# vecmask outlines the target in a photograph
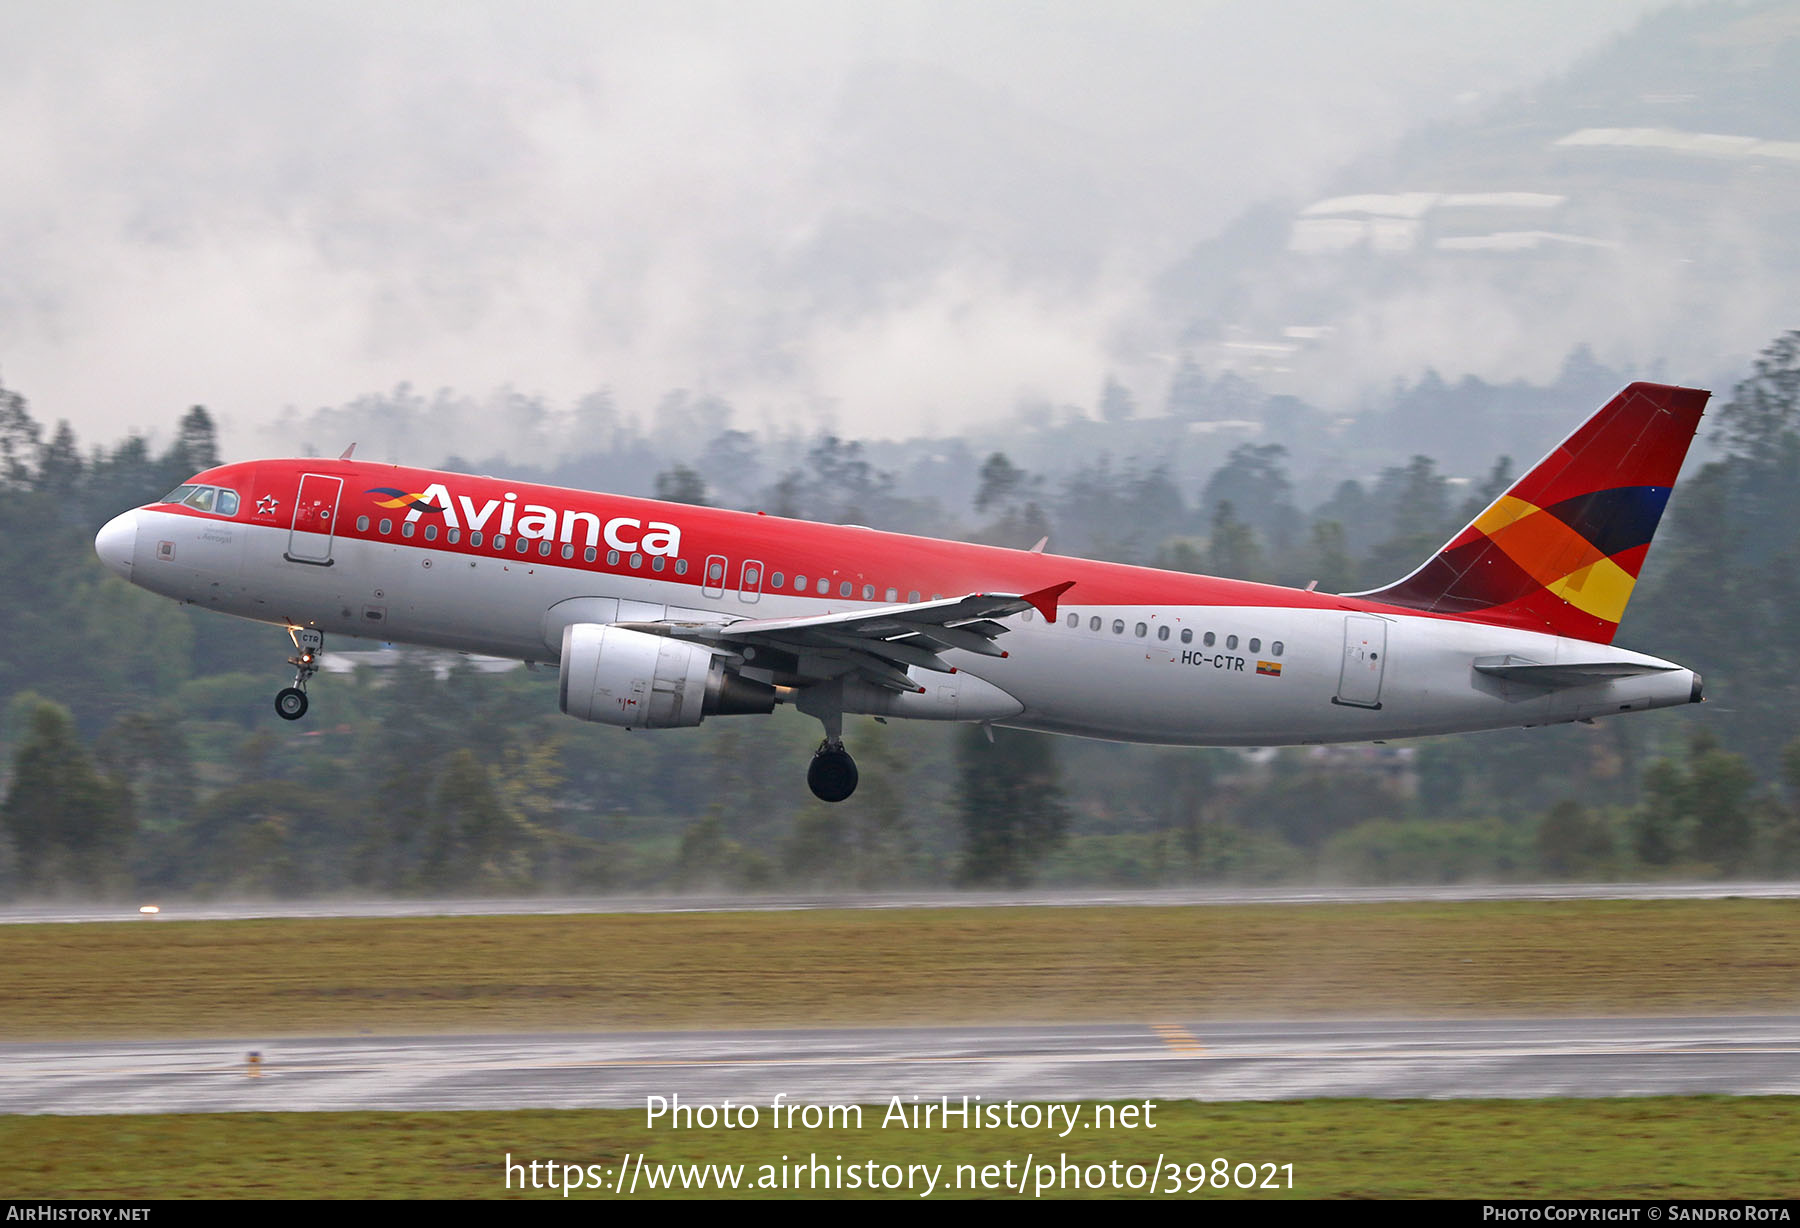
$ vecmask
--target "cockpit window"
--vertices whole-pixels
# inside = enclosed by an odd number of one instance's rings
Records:
[[[178,487],[162,499],[162,503],[177,503],[204,512],[225,516],[235,516],[240,508],[240,496],[235,490],[190,483]]]

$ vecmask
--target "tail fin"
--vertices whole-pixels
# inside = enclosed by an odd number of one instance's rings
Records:
[[[1603,644],[1613,639],[1710,392],[1648,383],[1630,384],[1412,574],[1392,585],[1355,596],[1395,606],[1452,615],[1473,621],[1537,630]]]

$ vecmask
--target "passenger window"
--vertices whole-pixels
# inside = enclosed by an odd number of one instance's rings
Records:
[[[676,575],[685,575],[688,569],[688,562],[684,559],[678,559],[676,563]]]
[[[1192,642],[1193,634],[1191,628],[1184,628],[1180,634],[1180,643],[1187,644]]]
[[[1072,612],[1067,615],[1066,621],[1066,625],[1071,628],[1077,628],[1079,624],[1079,614]]]
[[[1284,651],[1284,645],[1282,641],[1274,641],[1271,645],[1271,652],[1276,657],[1282,656]]]
[[[777,589],[783,587],[784,581],[784,573],[778,571],[770,574],[770,587]]]
[[[1204,647],[1213,647],[1217,639],[1214,632],[1209,631],[1204,634],[1202,641]]]
[[[448,544],[457,544],[461,538],[461,532],[459,528],[452,527],[446,531],[446,540]]]
[[[217,509],[218,513],[225,516],[235,516],[239,508],[239,497],[236,491],[221,489],[218,496]]]
[[[492,543],[493,547],[497,552],[505,550],[506,539],[504,535],[497,534],[492,537]]]
[[[1025,622],[1031,622],[1034,614],[1028,609],[1022,612],[1022,620]]]
[[[888,603],[895,603],[898,598],[898,590],[890,587],[886,591],[884,600]]]
[[[1122,619],[1115,619],[1113,623],[1113,634],[1123,634],[1126,625]]]
[[[1261,647],[1261,642],[1259,638],[1251,638],[1248,643],[1248,650],[1252,653],[1256,653],[1260,651]]]
[[[616,566],[621,556],[617,550],[609,550],[607,554],[607,566]]]
[[[633,570],[640,568],[642,561],[642,555],[638,553],[633,553],[629,559],[629,565]]]
[[[584,549],[584,561],[591,564],[597,560],[597,547],[589,546]]]
[[[757,586],[759,579],[759,572],[754,567],[745,569],[743,580],[744,587],[753,588]]]
[[[370,519],[366,514],[358,517],[356,524],[356,528],[358,532],[366,532],[370,524]]]
[[[553,543],[547,540],[542,540],[539,546],[539,553],[541,557],[547,557],[551,554],[553,547]]]
[[[796,575],[794,579],[794,588],[796,592],[805,593],[807,586],[807,578],[803,575]]]
[[[392,527],[392,522],[390,518],[385,518],[380,521],[378,528],[379,534],[385,536],[390,534]]]
[[[562,557],[566,560],[573,558],[575,549],[572,543],[565,543],[562,547]]]
[[[1158,627],[1158,639],[1164,641],[1170,639],[1170,627],[1165,624]]]
[[[907,599],[908,603],[918,603],[920,600],[920,593],[916,590],[914,590],[909,592]]]
[[[1102,626],[1102,619],[1098,616],[1094,616],[1090,618],[1089,627],[1091,631],[1097,632],[1101,630]]]
[[[428,524],[425,529],[424,534],[425,540],[430,541],[435,541],[438,535],[438,526],[434,524]]]
[[[1134,633],[1137,638],[1144,638],[1147,634],[1147,625],[1142,622],[1138,622],[1135,626]]]
[[[477,530],[472,530],[469,535],[469,544],[473,547],[478,547],[482,545],[483,537],[482,533]]]
[[[820,595],[829,595],[829,580],[825,576],[818,579],[816,587],[817,591]]]
[[[403,538],[410,538],[414,536],[416,531],[415,526],[412,522],[403,522],[401,528],[401,534]]]
[[[862,600],[873,600],[875,592],[874,585],[864,584],[862,590]]]
[[[522,555],[529,551],[530,545],[529,540],[521,536],[516,539],[516,552]]]
[[[1238,637],[1234,634],[1228,636],[1226,640],[1226,648],[1229,650],[1236,650],[1238,643]]]
[[[659,572],[665,569],[666,564],[666,560],[663,556],[659,555],[652,558],[652,569]]]

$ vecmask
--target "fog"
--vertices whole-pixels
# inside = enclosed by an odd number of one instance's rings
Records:
[[[204,402],[222,418],[228,451],[267,445],[270,423],[402,383],[485,395],[506,387],[568,403],[600,387],[641,417],[672,387],[728,399],[746,426],[831,424],[851,434],[898,435],[1002,418],[1024,397],[1090,400],[1116,371],[1150,404],[1183,345],[1153,290],[1170,266],[1260,200],[1300,207],[1355,158],[1543,81],[1660,6],[1652,0],[1510,4],[1481,11],[1409,0],[1355,6],[1225,0],[1203,4],[538,4],[11,4],[0,18],[0,378],[89,439],[162,426],[180,406]],[[1404,298],[1371,308],[1368,331],[1411,340],[1367,348],[1353,382],[1490,366],[1513,318],[1506,307],[1447,318],[1436,295],[1411,313]]]

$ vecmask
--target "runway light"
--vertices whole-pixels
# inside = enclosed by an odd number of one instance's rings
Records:
[[[144,905],[138,910],[141,915],[155,915],[160,913],[160,906],[152,905]]]

